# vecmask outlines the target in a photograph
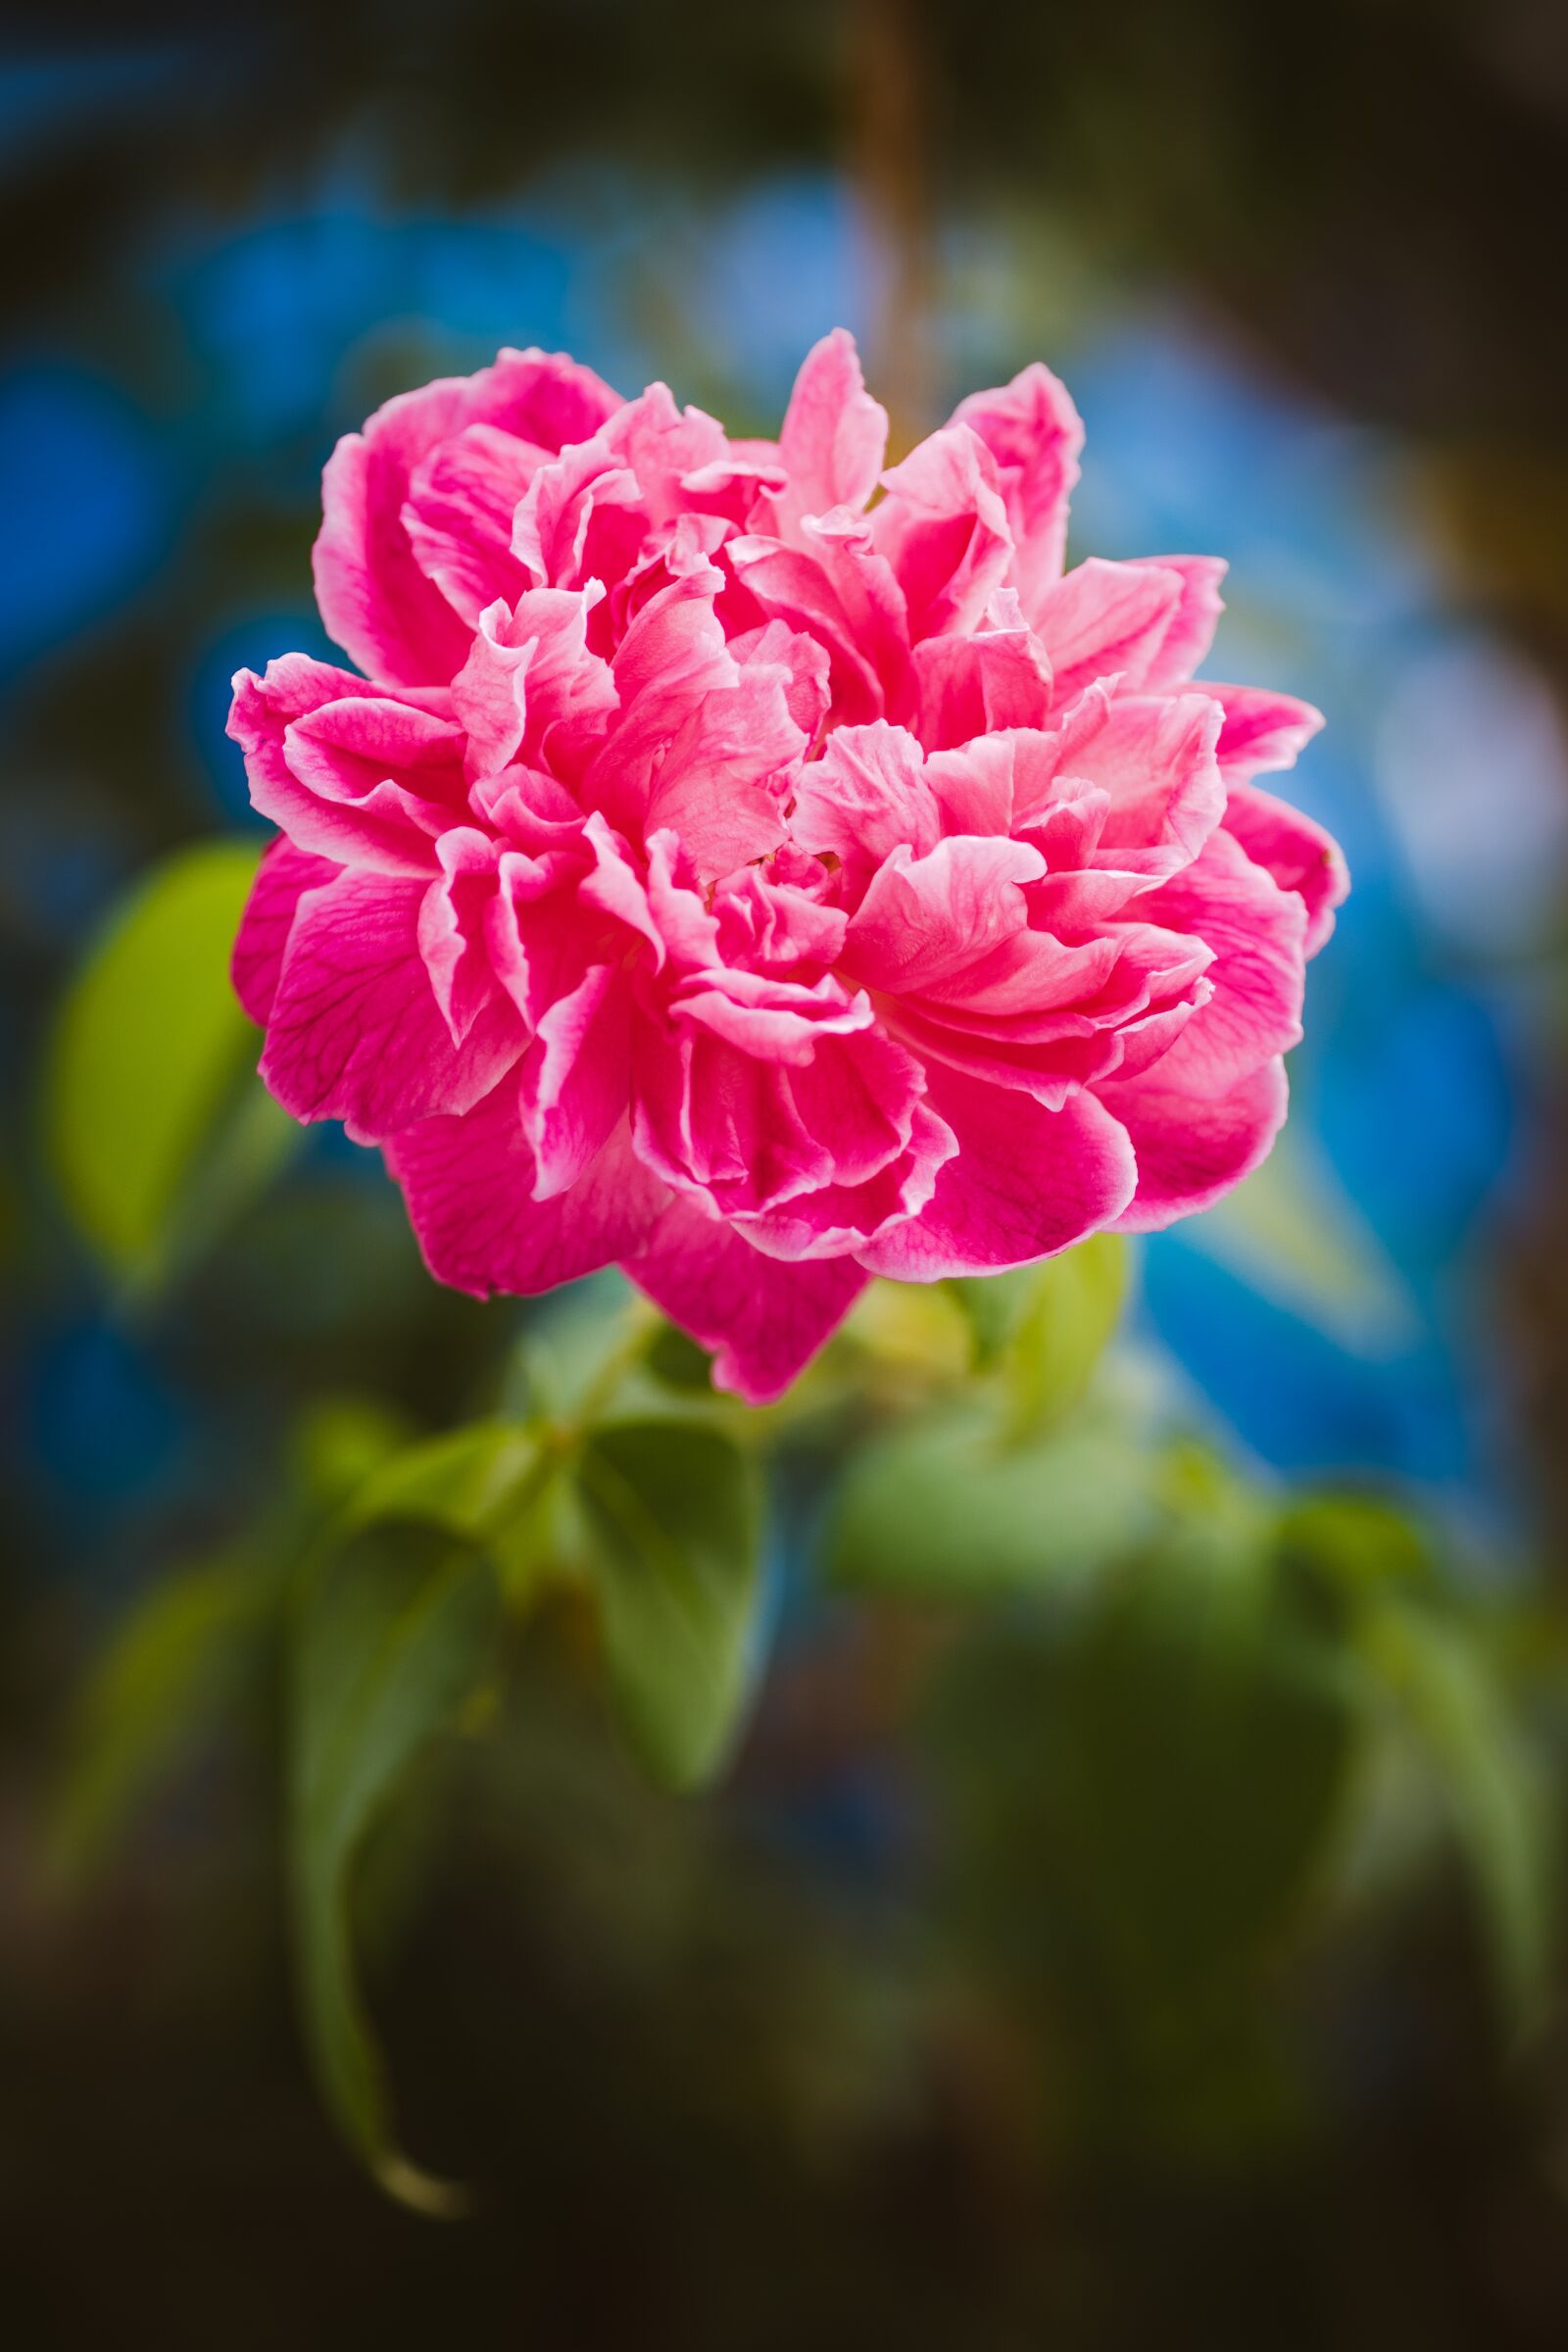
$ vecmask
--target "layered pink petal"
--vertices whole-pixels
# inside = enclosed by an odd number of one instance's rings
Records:
[[[1026,615],[1032,620],[1042,596],[1061,574],[1070,498],[1078,479],[1084,428],[1066,387],[1037,362],[1024,368],[1006,387],[969,395],[956,409],[953,421],[973,430],[991,453],[1014,544],[1010,580],[1017,590]]]
[[[401,1187],[424,1261],[435,1278],[482,1298],[494,1293],[527,1296],[578,1278],[641,1250],[669,1203],[669,1196],[632,1152],[625,1127],[618,1128],[571,1189],[544,1200],[534,1200],[535,1162],[525,1135],[516,1085],[510,1076],[464,1115],[430,1118],[401,1132],[386,1148],[387,1166]]]
[[[1152,1232],[1209,1206],[1252,1171],[1267,1154],[1287,1113],[1288,1090],[1283,1061],[1276,1059],[1250,1073],[1225,1094],[1205,1097],[1163,1083],[1164,1064],[1127,1085],[1109,1085],[1100,1090],[1102,1104],[1126,1132],[1137,1161],[1137,1190],[1117,1222],[1123,1232]]]
[[[1348,892],[1348,876],[1342,851],[1326,830],[1302,812],[1256,786],[1238,784],[1229,791],[1224,827],[1239,840],[1252,862],[1267,871],[1282,889],[1297,894],[1306,910],[1305,955],[1312,957],[1333,932],[1336,910]]]
[[[940,633],[962,634],[974,629],[1007,576],[1013,546],[993,459],[985,444],[966,426],[958,423],[933,434],[884,476],[886,496],[871,515],[871,541],[890,565],[906,607],[911,644]]]
[[[1187,1025],[1161,1065],[1165,1082],[1210,1098],[1227,1093],[1238,1080],[1298,1042],[1304,976],[1305,910],[1301,902],[1251,861],[1233,835],[1221,830],[1211,837],[1197,860],[1139,904],[1150,919],[1202,941],[1214,957],[1206,971],[1213,993]]]
[[[671,1206],[639,1251],[622,1255],[623,1270],[664,1313],[714,1353],[714,1385],[756,1405],[770,1402],[789,1386],[838,1326],[869,1277],[848,1257],[789,1264],[765,1257],[728,1226],[682,1201]]]
[[[1121,1216],[1133,1196],[1138,1173],[1132,1147],[1121,1125],[1090,1094],[1077,1094],[1055,1111],[1027,1097],[950,1070],[931,1071],[929,1102],[956,1138],[958,1150],[939,1173],[932,1199],[920,1214],[857,1253],[861,1266],[900,1280],[920,1282],[1002,1271],[1053,1254]]]
[[[280,1103],[300,1119],[341,1118],[358,1140],[378,1140],[435,1112],[463,1112],[489,1091],[521,1051],[521,1033],[511,1004],[496,991],[460,1049],[455,1047],[417,942],[423,884],[375,874],[350,872],[302,897],[293,925],[269,1024],[261,1073]]]
[[[285,837],[277,837],[267,847],[251,890],[231,956],[231,979],[242,1006],[251,1020],[264,1027],[270,1018],[285,952],[301,896],[331,881],[341,869],[330,860],[300,851]]]
[[[835,329],[813,346],[799,371],[780,433],[779,452],[789,485],[776,507],[781,536],[804,514],[819,515],[836,507],[863,510],[883,466],[888,428],[887,412],[866,393],[854,340],[844,329]]]
[[[342,438],[323,475],[323,522],[314,553],[317,597],[323,620],[334,640],[368,673],[401,685],[445,684],[463,662],[467,650],[467,628],[441,587],[426,573],[409,537],[405,514],[415,475],[437,449],[477,424],[487,424],[545,454],[590,437],[618,405],[615,396],[589,370],[562,356],[508,351],[473,377],[442,379],[386,403],[359,433]]]

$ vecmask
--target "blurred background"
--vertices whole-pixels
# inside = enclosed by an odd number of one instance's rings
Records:
[[[249,12],[57,0],[8,9],[0,60],[0,886],[5,1570],[0,1588],[0,2259],[22,2345],[78,2347],[133,2323],[164,2346],[430,2342],[502,2327],[555,2347],[950,2346],[1556,2346],[1568,2339],[1568,1958],[1550,1907],[1568,1499],[1568,316],[1558,294],[1568,150],[1568,19],[1556,0],[1326,0],[1309,14],[1224,0],[975,9],[948,1],[355,1]],[[422,1781],[369,1893],[370,1985],[414,2135],[480,2186],[473,2218],[443,2229],[386,2206],[336,2147],[297,2055],[279,1916],[265,1671],[91,1879],[64,1899],[41,1828],[82,1663],[135,1595],[264,1510],[322,1398],[438,1428],[495,1398],[525,1316],[435,1291],[374,1157],[321,1133],[156,1296],[128,1298],[78,1236],[40,1134],[63,993],[127,888],[182,844],[255,827],[224,721],[234,668],[324,645],[308,586],[323,459],[382,397],[517,343],[568,349],[628,393],[658,375],[742,432],[772,431],[808,344],[848,323],[903,444],[1036,356],[1069,382],[1089,432],[1071,554],[1223,553],[1232,564],[1216,670],[1304,693],[1330,720],[1287,789],[1345,842],[1355,890],[1311,979],[1290,1128],[1273,1162],[1227,1206],[1140,1249],[1118,1377],[1287,1515],[1360,1496],[1354,1539],[1441,1560],[1456,1630],[1424,1720],[1459,1776],[1425,1770],[1378,1713],[1344,1750],[1257,1672],[1216,1740],[1192,1613],[1151,1635],[1103,1608],[910,1609],[823,1593],[810,1465],[782,1481],[770,1549],[775,1654],[737,1763],[714,1794],[677,1801],[644,1788],[548,1632],[526,1647],[499,1723]],[[1518,1896],[1503,1778],[1515,1759],[1540,1812],[1532,1964],[1498,1971],[1486,1904]]]

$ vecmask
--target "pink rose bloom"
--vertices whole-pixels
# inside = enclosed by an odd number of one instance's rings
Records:
[[[1220,565],[1204,558],[1061,566],[1082,430],[1065,391],[1042,367],[963,403],[951,423],[884,472],[885,415],[865,393],[850,338],[836,332],[807,358],[777,443],[738,442],[659,386],[625,404],[574,363],[530,352],[388,403],[328,464],[315,573],[324,621],[365,676],[293,655],[236,679],[232,719],[257,808],[276,824],[234,952],[237,992],[267,1033],[262,1075],[294,1116],[336,1119],[386,1153],[433,1274],[472,1293],[535,1293],[614,1262],[715,1356],[717,1383],[759,1402],[787,1387],[874,1272],[918,1282],[1022,1266],[1103,1229],[1146,1232],[1211,1203],[1263,1158],[1286,1112],[1283,1054],[1298,1038],[1304,962],[1328,934],[1346,878],[1333,841],[1253,779],[1288,764],[1320,720],[1289,697],[1191,680],[1218,618]]]

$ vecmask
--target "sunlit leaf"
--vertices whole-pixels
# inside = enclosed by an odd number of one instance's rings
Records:
[[[630,1740],[649,1771],[668,1786],[690,1787],[715,1770],[726,1752],[749,1686],[759,1576],[759,1502],[751,1466],[730,1440],[711,1428],[659,1421],[612,1424],[588,1438],[578,1464],[577,1484],[593,1538],[593,1574],[611,1688]]]
[[[119,1627],[80,1694],[49,1824],[55,1859],[72,1874],[93,1864],[138,1803],[220,1718],[270,1619],[279,1592],[278,1578],[248,1554],[237,1554],[170,1573],[142,1597]]]
[[[829,1532],[827,1563],[836,1580],[858,1589],[974,1598],[1084,1574],[1124,1552],[1149,1533],[1156,1520],[1149,1458],[1125,1435],[1103,1425],[1075,1423],[1026,1446],[1002,1448],[986,1414],[970,1411],[909,1423],[862,1448],[851,1463],[840,1490]]]
[[[220,840],[183,851],[140,886],[77,974],[61,1013],[47,1080],[46,1122],[50,1153],[63,1196],[78,1226],[118,1273],[142,1272],[169,1248],[172,1224],[209,1131],[255,1049],[255,1036],[228,985],[228,956],[260,852],[251,841]],[[276,1152],[282,1114],[259,1108],[253,1134],[242,1134],[235,1148],[241,1161]],[[230,1193],[247,1169],[232,1168],[216,1181]]]
[[[350,1884],[353,1863],[368,1832],[411,1764],[473,1694],[488,1662],[498,1614],[495,1575],[483,1557],[429,1529],[382,1525],[312,1562],[303,1579],[294,1628],[289,1719],[289,1863],[299,1981],[311,2050],[325,2100],[349,2141],[394,2195],[428,2210],[451,2210],[454,2192],[411,2167],[394,2144],[386,2081],[355,1977],[351,1944]]]

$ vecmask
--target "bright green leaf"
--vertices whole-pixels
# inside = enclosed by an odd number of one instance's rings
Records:
[[[940,1419],[912,1422],[858,1451],[844,1478],[829,1533],[828,1562],[835,1579],[859,1589],[953,1597],[978,1597],[1082,1575],[1126,1552],[1149,1533],[1155,1520],[1147,1451],[1107,1427],[1077,1422],[1026,1447],[999,1449],[989,1418],[973,1410]]]
[[[349,1894],[352,1866],[365,1837],[404,1774],[434,1736],[452,1722],[480,1682],[491,1650],[498,1607],[494,1574],[482,1557],[428,1529],[385,1525],[367,1531],[341,1549],[313,1559],[303,1578],[294,1631],[289,1726],[289,1861],[300,1988],[314,2062],[328,2106],[349,2140],[394,2195],[429,2210],[451,2210],[452,2191],[417,2173],[394,2147],[384,2073],[356,1982],[352,1960]]]
[[[255,1034],[234,998],[228,976],[228,956],[260,853],[251,841],[220,840],[186,849],[143,883],[77,974],[62,1010],[47,1082],[46,1124],[50,1153],[66,1203],[83,1232],[119,1273],[143,1273],[162,1258],[199,1152],[255,1046]],[[257,1113],[263,1151],[276,1149],[277,1118]]]
[[[588,1438],[577,1465],[578,1488],[594,1541],[593,1570],[611,1687],[631,1742],[653,1775],[677,1788],[694,1785],[716,1769],[729,1745],[748,1688],[754,1616],[759,1588],[759,1502],[752,1470],[729,1439],[708,1427],[661,1421],[612,1424]]]

